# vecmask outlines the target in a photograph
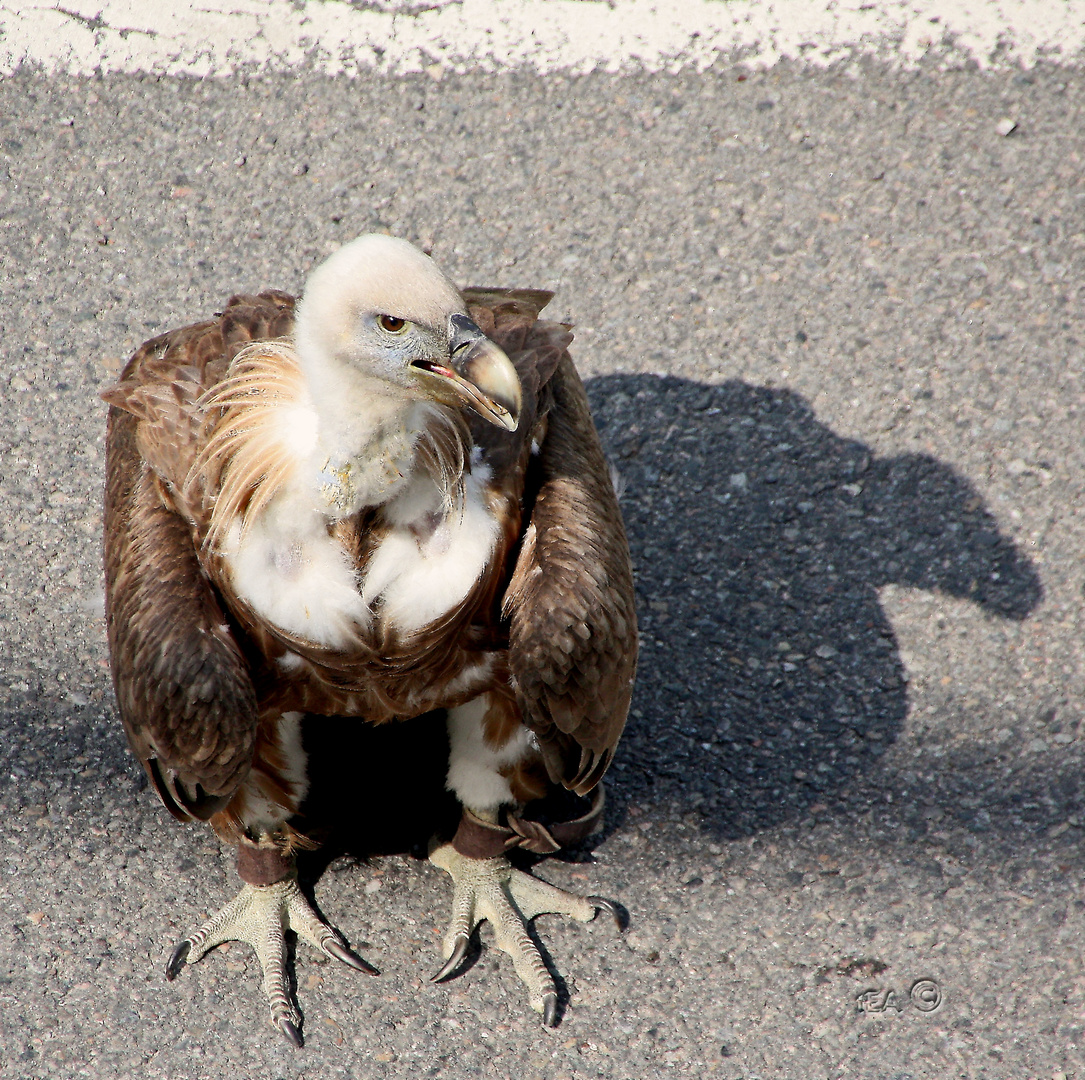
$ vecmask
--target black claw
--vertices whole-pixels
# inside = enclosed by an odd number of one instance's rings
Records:
[[[620,905],[615,902],[599,896],[593,895],[587,897],[587,900],[595,906],[597,910],[602,910],[608,912],[614,920],[619,932],[625,931],[626,926],[624,909]]]
[[[165,974],[168,981],[173,981],[184,967],[191,948],[191,942],[186,939],[179,943],[172,952],[167,962]]]
[[[298,1049],[302,1048],[304,1044],[302,1036],[297,1026],[290,1020],[284,1017],[278,1020],[277,1025],[287,1039]]]
[[[320,946],[327,955],[344,963],[356,970],[375,976],[380,974],[379,970],[357,955],[340,942],[334,939],[329,939]]]
[[[544,1026],[552,1028],[557,1026],[557,1021],[558,999],[556,993],[552,992],[544,996],[542,1019]]]
[[[453,952],[439,971],[429,980],[434,983],[443,981],[455,972],[467,954],[470,939],[464,935],[459,935],[455,940]]]

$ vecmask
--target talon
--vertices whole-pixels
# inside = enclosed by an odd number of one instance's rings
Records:
[[[606,911],[613,918],[619,932],[623,932],[626,928],[625,914],[623,908],[615,902],[597,895],[591,895],[586,897],[589,902],[595,906],[597,910]]]
[[[301,1048],[304,1042],[300,1029],[301,1019],[294,1006],[289,975],[289,954],[284,936],[285,931],[292,931],[302,940],[354,968],[376,974],[360,957],[355,956],[335,932],[319,917],[299,890],[296,878],[292,875],[267,887],[246,883],[237,897],[175,948],[166,966],[167,978],[173,979],[186,963],[194,964],[225,941],[244,941],[254,949],[262,974],[262,988],[270,1010],[270,1021],[294,1047]]]
[[[191,942],[186,938],[176,946],[169,957],[165,970],[165,975],[168,981],[173,981],[184,967],[191,948]]]
[[[375,976],[380,974],[379,970],[354,953],[339,941],[333,938],[329,938],[321,943],[321,949],[330,957],[338,960],[359,971]]]
[[[284,1017],[278,1020],[278,1027],[284,1035],[297,1049],[301,1049],[304,1044],[302,1036],[297,1026],[289,1019]]]
[[[441,982],[453,974],[462,962],[467,953],[469,945],[469,937],[462,935],[457,935],[452,953],[439,971],[431,977],[430,982]]]
[[[586,897],[568,892],[513,867],[505,857],[477,858],[461,854],[450,844],[433,849],[429,860],[450,874],[453,880],[452,916],[444,940],[446,949],[451,942],[452,954],[432,981],[439,982],[451,975],[464,959],[473,929],[484,921],[490,923],[496,947],[511,957],[515,971],[526,988],[532,1008],[541,1013],[546,1027],[556,1027],[558,1016],[558,995],[547,957],[529,928],[530,921],[541,914],[561,914],[585,923],[591,921],[599,910],[607,910],[618,922],[624,909],[613,902],[599,897]]]

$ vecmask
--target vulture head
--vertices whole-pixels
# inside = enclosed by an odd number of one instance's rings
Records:
[[[415,402],[436,402],[450,407],[469,407],[490,422],[513,432],[518,424],[522,393],[516,371],[505,353],[485,336],[468,314],[461,293],[429,257],[404,240],[378,234],[365,235],[341,248],[310,275],[296,316],[295,339],[298,360],[307,377],[317,412],[329,419],[336,417],[348,425],[352,409],[367,413],[375,409],[399,411]]]

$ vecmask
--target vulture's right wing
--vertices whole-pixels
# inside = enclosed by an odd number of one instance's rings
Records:
[[[257,721],[255,694],[250,674],[210,582],[202,570],[187,523],[163,504],[153,472],[143,462],[136,447],[136,417],[111,407],[107,440],[107,471],[105,523],[106,612],[113,679],[120,713],[132,748],[143,763],[167,807],[182,820],[194,817],[206,820],[229,800],[251,764]]]
[[[294,301],[284,294],[270,293],[257,297],[234,297],[216,320],[167,334],[144,345],[131,360],[117,385],[103,395],[110,404],[106,454],[105,531],[106,610],[113,679],[120,713],[130,742],[168,808],[181,819],[210,817],[227,803],[250,769],[257,730],[257,702],[251,674],[211,581],[201,567],[193,536],[193,524],[180,515],[198,516],[202,508],[184,506],[181,490],[189,466],[199,450],[203,419],[196,401],[222,375],[233,355],[248,342],[290,333]]]

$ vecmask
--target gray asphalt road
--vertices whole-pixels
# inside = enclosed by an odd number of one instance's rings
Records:
[[[873,63],[846,71],[567,77],[515,75],[339,81],[308,73],[219,81],[18,76],[0,83],[0,461],[3,876],[0,880],[0,1075],[24,1077],[701,1077],[1069,1077],[1085,1075],[1085,965],[1082,612],[1085,208],[1082,71],[894,73]],[[106,666],[98,568],[104,407],[95,396],[142,339],[218,309],[233,290],[300,286],[308,269],[338,243],[377,228],[425,243],[458,281],[555,288],[555,313],[577,324],[577,351],[606,441],[628,484],[624,501],[639,577],[644,644],[634,715],[610,779],[608,830],[589,853],[538,868],[554,883],[617,897],[632,913],[629,932],[539,920],[569,997],[561,1027],[544,1033],[485,931],[479,962],[450,986],[428,985],[449,894],[440,871],[405,855],[360,859],[355,841],[308,867],[320,908],[384,974],[367,980],[298,948],[297,981],[308,1046],[296,1053],[266,1025],[254,958],[234,945],[166,983],[161,972],[169,946],[236,891],[230,859],[207,830],[177,826],[141,784],[116,720]],[[365,777],[365,744],[345,764]],[[388,815],[376,797],[361,792],[368,814]]]

